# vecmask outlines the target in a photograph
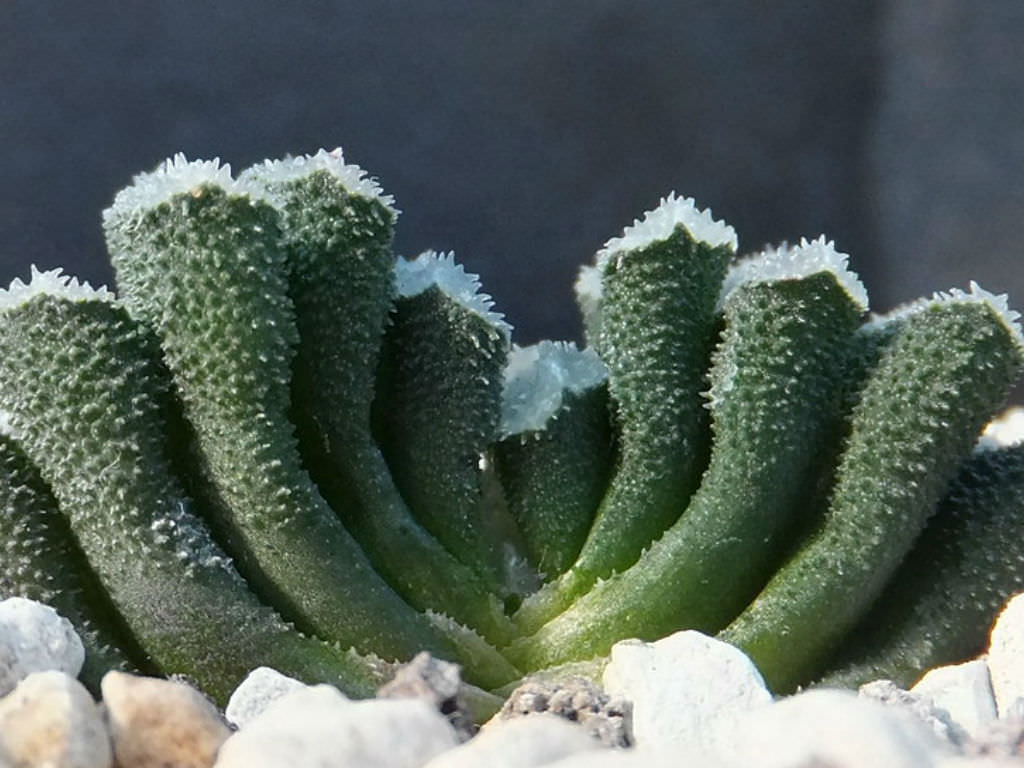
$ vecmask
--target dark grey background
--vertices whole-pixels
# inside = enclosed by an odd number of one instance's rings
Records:
[[[348,158],[375,174],[403,209],[395,245],[409,256],[427,247],[449,249],[482,279],[525,343],[544,337],[574,337],[580,332],[570,291],[578,264],[671,189],[692,196],[736,227],[744,251],[781,239],[828,233],[865,278],[878,311],[927,292],[977,280],[1024,308],[1024,270],[1019,267],[1024,200],[1024,4],[1016,0],[821,0],[814,2],[595,0],[292,2],[148,2],[4,0],[0,13],[0,282],[27,273],[27,265],[62,266],[95,282],[110,281],[99,225],[99,212],[132,176],[180,149],[192,157],[220,156],[238,169],[263,158],[342,145]]]

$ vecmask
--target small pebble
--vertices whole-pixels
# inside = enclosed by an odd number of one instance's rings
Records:
[[[965,746],[964,752],[971,756],[980,756],[1010,758],[1024,758],[1024,720],[1015,717],[993,720],[976,735],[974,739]]]
[[[378,690],[377,694],[379,698],[418,699],[431,705],[449,721],[462,741],[468,740],[478,731],[462,699],[463,686],[458,665],[433,657],[429,652],[420,652],[409,662],[400,666],[393,679]]]
[[[982,757],[973,757],[956,755],[938,759],[934,764],[934,768],[1022,768],[1023,763],[1018,759],[1014,758]]]
[[[291,768],[295,766],[315,766],[319,768],[417,768],[435,756],[453,748],[459,744],[457,735],[445,718],[424,701],[411,699],[351,701],[330,686],[318,685],[287,694],[271,705],[245,728],[232,735],[221,748],[215,768]]]
[[[284,675],[269,667],[258,667],[248,674],[231,695],[225,711],[227,721],[240,729],[260,714],[271,704],[286,694],[306,687],[304,683]]]
[[[60,671],[35,672],[24,678],[15,690],[0,700],[0,765],[23,766],[45,766],[49,768],[109,768],[113,762],[108,734],[97,705],[90,694],[77,680]]]
[[[936,707],[930,698],[904,690],[891,680],[877,680],[861,686],[858,691],[859,696],[912,715],[917,718],[938,737],[952,746],[959,748],[969,739],[967,732],[955,722],[947,711]]]
[[[616,747],[626,747],[632,744],[631,704],[620,697],[613,698],[589,679],[579,676],[571,676],[561,679],[530,678],[511,693],[499,713],[491,722],[498,722],[543,713],[555,715],[573,723],[578,723],[587,733],[607,746]]]
[[[61,616],[52,608],[41,603],[18,597],[13,597],[0,601],[0,697],[12,691],[22,679],[32,673],[53,670],[63,672],[74,678],[79,674],[85,657],[84,647],[71,622]]]
[[[996,705],[987,664],[984,660],[978,659],[958,664],[934,668],[928,672],[911,688],[910,692],[930,699],[935,707],[946,711],[955,722],[971,737],[975,737],[990,723],[997,718]]]
[[[737,766],[723,762],[703,751],[693,747],[677,747],[667,751],[657,751],[639,746],[634,748],[615,750],[611,749],[598,752],[579,753],[560,760],[544,764],[543,768],[757,768],[757,765]],[[809,765],[798,768],[820,768]]]
[[[910,715],[862,698],[850,691],[816,689],[783,699],[774,704],[751,711],[732,723],[730,738],[723,738],[719,746],[726,763],[761,768],[803,768],[807,766],[826,766],[830,768],[929,768],[949,753],[927,727]]]
[[[661,749],[701,747],[714,751],[717,729],[733,718],[750,710],[767,706],[773,700],[762,677],[749,659],[737,648],[695,631],[682,631],[650,644],[634,640],[617,643],[612,649],[610,661],[604,672],[604,686],[609,694],[632,702],[632,729],[637,745]]]
[[[185,683],[112,671],[103,676],[101,687],[114,754],[119,768],[208,768],[214,764],[218,750],[231,733],[215,706],[198,691]]]
[[[543,765],[575,753],[592,751],[601,748],[601,744],[580,726],[552,714],[536,714],[504,721],[494,721],[472,740],[455,749],[443,753],[426,764],[425,768],[478,768],[483,765],[489,768],[530,768]]]
[[[1024,594],[1019,594],[1008,601],[995,623],[991,632],[987,661],[991,678],[991,683],[1000,717],[1006,717],[1016,700],[1024,696]]]

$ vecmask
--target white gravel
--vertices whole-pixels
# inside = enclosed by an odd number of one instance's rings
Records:
[[[616,645],[604,674],[604,695],[633,705],[621,707],[626,747],[608,747],[583,724],[571,722],[573,709],[495,719],[466,744],[430,697],[353,701],[328,685],[308,686],[266,668],[255,670],[236,690],[227,709],[239,730],[232,732],[219,712],[199,692],[182,683],[111,672],[104,678],[100,705],[68,673],[54,670],[21,674],[14,690],[0,699],[0,764],[114,768],[111,745],[119,768],[171,765],[193,768],[284,768],[297,765],[374,768],[533,768],[657,768],[692,764],[707,768],[876,768],[997,768],[1023,765],[1020,746],[1024,741],[1024,598],[1017,598],[999,618],[987,657],[930,671],[909,693],[884,680],[868,685],[864,694],[819,688],[774,701],[751,662],[735,648],[696,632],[680,632],[653,643],[627,641]],[[64,620],[43,606],[6,601],[6,644],[19,649],[5,669],[23,669],[25,658],[54,657],[54,647],[72,647]],[[996,717],[996,698],[1001,696],[1001,717]],[[46,631],[25,616],[41,618]],[[43,648],[28,649],[32,637]]]
[[[258,667],[247,676],[231,695],[225,710],[226,720],[240,730],[261,714],[273,703],[288,693],[306,688],[305,684],[268,667]]]
[[[668,749],[682,747],[714,748],[718,730],[742,713],[768,705],[773,700],[762,677],[749,659],[735,647],[694,631],[683,631],[651,643],[624,641],[613,646],[609,663],[604,672],[603,684],[609,694],[633,702],[633,734],[637,745]]]
[[[69,621],[61,616],[52,608],[37,602],[18,597],[11,597],[0,602],[0,696],[6,695],[31,673],[52,670],[63,672],[75,678],[81,670],[85,654],[83,644]]]

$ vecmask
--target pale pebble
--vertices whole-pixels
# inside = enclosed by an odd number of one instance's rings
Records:
[[[934,764],[934,768],[1021,768],[1024,763],[1018,758],[985,756],[985,757],[955,755],[939,758]]]
[[[1000,717],[1007,717],[1016,699],[1024,697],[1024,592],[1009,600],[996,620],[991,632],[987,661],[998,712]]]
[[[54,670],[76,677],[80,671],[85,657],[84,647],[72,624],[50,607],[38,602],[18,597],[13,597],[0,601],[0,697],[11,691],[30,673]]]
[[[965,745],[964,754],[971,757],[1002,758],[1019,758],[1024,757],[1024,720],[1010,717],[997,719],[993,721],[974,739]]]
[[[198,691],[185,683],[110,671],[101,680],[101,689],[116,761],[120,768],[163,768],[169,765],[179,768],[208,768],[214,763],[218,750],[231,733],[214,705]]]
[[[462,682],[459,665],[436,658],[428,652],[420,652],[410,661],[400,666],[391,680],[377,690],[377,698],[416,699],[424,701],[443,714],[455,730],[461,741],[467,741],[475,734],[477,729],[472,717],[469,713],[466,698],[471,688]],[[480,691],[485,697],[487,692]]]
[[[678,746],[668,750],[655,750],[639,746],[627,749],[607,749],[600,752],[579,753],[560,760],[544,764],[542,768],[738,768],[724,762],[705,751],[696,747],[682,747]],[[745,766],[742,768],[756,768],[756,766]]]
[[[858,691],[858,695],[862,698],[875,701],[885,706],[894,708],[898,711],[912,715],[925,725],[939,738],[954,747],[960,747],[968,741],[969,737],[965,730],[953,720],[947,710],[936,707],[930,698],[903,689],[891,680],[883,679],[863,684]]]
[[[793,768],[797,766],[826,765],[830,768],[865,768],[877,766],[888,768],[931,768],[939,759],[951,754],[927,727],[910,715],[872,701],[861,699],[851,691],[816,689],[778,701],[769,706],[752,711],[731,724],[729,737],[720,740],[718,756],[729,765],[763,768]]]
[[[228,722],[240,729],[244,727],[274,702],[290,692],[306,688],[305,684],[268,667],[258,667],[249,673],[231,695],[225,710],[225,716]]]
[[[982,658],[958,664],[938,667],[929,671],[911,688],[911,692],[930,699],[935,707],[945,710],[957,724],[963,728],[970,737],[977,737],[985,727],[997,717],[996,705],[987,664]]]
[[[589,752],[603,747],[580,726],[555,715],[547,714],[534,714],[509,720],[492,722],[473,739],[457,748],[443,753],[426,764],[426,768],[476,768],[483,765],[489,768],[530,768],[548,763],[579,752]]]
[[[15,689],[0,701],[0,766],[6,763],[13,766],[46,766],[50,768],[110,768],[113,759],[108,735],[97,705],[90,694],[77,680],[60,671],[35,672],[24,678]]]
[[[435,756],[453,748],[459,743],[456,733],[443,716],[422,700],[407,699],[351,701],[329,687],[320,685],[286,694],[223,744],[215,768],[290,768],[297,765],[336,768],[355,766],[362,768],[417,768]]]
[[[618,643],[612,647],[610,661],[604,671],[603,684],[608,693],[632,702],[632,731],[637,745],[659,749],[705,747],[714,750],[718,730],[733,718],[748,711],[769,705],[773,698],[760,674],[749,659],[737,648],[695,631],[682,631],[652,643],[631,640]]]
[[[420,652],[412,660],[400,666],[392,680],[380,687],[377,695],[382,698],[415,698],[424,700],[439,708],[447,704],[454,706],[462,685],[459,665],[436,658],[428,652]]]
[[[336,687],[328,684],[303,685],[286,693],[270,704],[254,721],[258,719],[262,724],[283,718],[293,717],[295,713],[306,711],[316,712],[351,706],[357,702],[349,698]]]

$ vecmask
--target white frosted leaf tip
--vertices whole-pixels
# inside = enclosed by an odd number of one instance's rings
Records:
[[[662,199],[658,207],[645,213],[642,220],[638,219],[630,226],[625,228],[621,236],[610,239],[597,254],[597,264],[602,270],[613,255],[641,249],[651,244],[668,239],[679,226],[683,226],[695,241],[705,243],[712,247],[727,246],[735,252],[737,245],[737,237],[734,229],[723,221],[713,219],[710,209],[698,210],[693,198],[680,198],[673,192],[667,197]]]
[[[537,344],[524,347],[514,346],[510,354],[504,375],[500,432],[505,436],[540,430],[560,409],[566,392],[578,394],[597,386],[606,380],[608,373],[604,364],[592,349],[579,350],[572,342],[543,341]]]
[[[1007,294],[994,294],[984,289],[975,281],[971,281],[967,291],[956,288],[937,292],[930,298],[921,298],[898,307],[887,313],[874,316],[864,327],[868,329],[883,327],[888,324],[916,314],[937,304],[950,303],[981,303],[986,305],[995,313],[1011,336],[1018,348],[1024,351],[1024,335],[1020,324],[1021,313],[1009,308]]]
[[[220,163],[220,159],[189,161],[182,152],[160,163],[154,171],[137,174],[131,184],[117,194],[112,205],[103,212],[103,222],[109,227],[135,218],[177,195],[193,193],[202,186],[217,186],[232,194],[249,196],[255,199],[266,199],[266,192],[257,185],[237,181],[232,177],[230,165]]]
[[[828,241],[823,235],[812,241],[802,238],[799,245],[794,246],[784,243],[777,247],[772,247],[739,261],[730,268],[723,283],[719,299],[720,308],[735,289],[745,284],[801,279],[825,271],[832,272],[840,285],[864,312],[868,307],[868,297],[866,289],[857,275],[848,268],[849,255],[836,251],[833,241]]]
[[[968,292],[956,288],[943,292],[937,292],[932,301],[941,302],[980,302],[986,304],[994,310],[1015,341],[1019,348],[1024,349],[1024,337],[1020,323],[1021,313],[1009,308],[1007,294],[994,294],[984,289],[976,281],[970,281]]]
[[[64,274],[61,268],[45,271],[41,271],[34,264],[30,268],[30,278],[28,284],[16,277],[7,289],[0,289],[0,311],[5,311],[23,304],[40,295],[50,295],[74,301],[91,301],[114,302],[116,298],[114,293],[103,286],[95,289],[88,283]]]
[[[395,271],[397,292],[400,297],[410,297],[415,296],[435,286],[457,303],[478,314],[508,336],[511,332],[511,327],[504,319],[503,314],[492,311],[494,303],[490,295],[482,293],[478,275],[466,273],[462,265],[456,263],[453,252],[443,253],[428,250],[411,260],[399,258],[396,263]]]
[[[276,194],[276,188],[319,171],[325,171],[334,176],[349,193],[380,202],[396,215],[400,212],[394,207],[394,200],[392,196],[384,194],[378,182],[359,166],[354,164],[346,164],[341,147],[332,150],[320,149],[316,154],[282,158],[278,160],[267,160],[243,171],[238,178],[243,182],[251,182],[266,188],[273,198]]]

